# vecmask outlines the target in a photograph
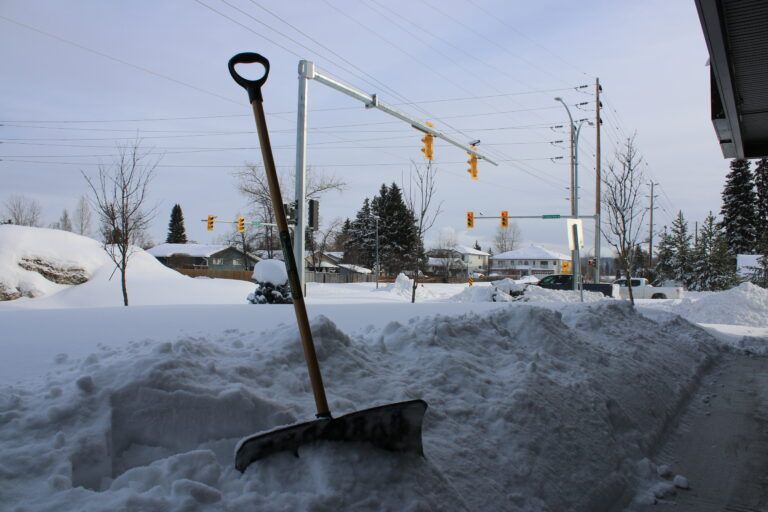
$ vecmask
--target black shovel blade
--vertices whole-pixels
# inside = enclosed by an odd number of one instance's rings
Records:
[[[298,455],[298,447],[318,441],[347,441],[368,442],[382,449],[399,452],[410,452],[423,455],[422,434],[422,424],[427,405],[425,401],[419,399],[385,405],[351,413],[337,418],[324,418],[279,428],[244,438],[237,444],[235,465],[236,469],[242,472],[253,462],[279,452],[288,451]]]

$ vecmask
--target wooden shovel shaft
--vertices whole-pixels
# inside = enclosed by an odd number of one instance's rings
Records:
[[[331,417],[330,413],[308,319],[300,281],[298,275],[298,268],[291,246],[291,240],[287,221],[283,207],[283,202],[269,138],[262,102],[255,98],[251,103],[253,110],[271,198],[278,228],[284,260],[286,265],[301,342],[316,405],[318,417]]]

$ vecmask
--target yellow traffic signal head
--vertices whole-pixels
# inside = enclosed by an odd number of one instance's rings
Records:
[[[214,229],[214,224],[215,216],[213,215],[208,215],[207,218],[207,230],[209,231],[213,231]]]
[[[424,143],[424,147],[421,150],[427,160],[432,161],[434,153],[433,152],[433,144],[434,138],[432,134],[427,134],[420,140]]]
[[[472,211],[468,211],[470,212],[467,212],[466,224],[467,228],[474,228],[474,214]]]
[[[473,180],[478,180],[478,160],[477,156],[473,153],[469,153],[470,157],[467,163],[471,165],[467,171],[471,176]],[[475,146],[470,146],[474,149],[475,149]]]
[[[509,218],[508,211],[505,210],[501,212],[501,227],[506,229],[507,228],[508,228],[509,223],[508,216]]]
[[[245,221],[244,217],[240,216],[237,219],[237,230],[240,234],[245,232]]]

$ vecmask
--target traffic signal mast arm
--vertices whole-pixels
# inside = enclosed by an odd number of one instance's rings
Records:
[[[428,125],[427,123],[417,120],[379,100],[376,94],[368,94],[356,88],[346,84],[332,77],[317,69],[311,61],[300,61],[299,72],[308,79],[311,79],[337,90],[364,103],[366,108],[376,108],[411,125],[413,128],[440,139],[494,165],[498,167],[498,163],[479,152],[471,146],[460,142]]]

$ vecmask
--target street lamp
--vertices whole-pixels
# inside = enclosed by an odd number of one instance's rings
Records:
[[[376,252],[376,288],[379,289],[379,274],[380,270],[379,253],[379,216],[372,216],[375,220],[375,224]]]
[[[554,97],[555,101],[560,102],[564,107],[569,118],[570,136],[570,168],[571,214],[573,218],[578,218],[578,192],[577,194],[578,179],[576,174],[577,170],[576,153],[576,128],[574,124],[573,118],[567,105],[561,97]],[[573,284],[572,288],[574,291],[578,289],[580,277],[579,244],[575,243],[572,252],[572,262]]]

